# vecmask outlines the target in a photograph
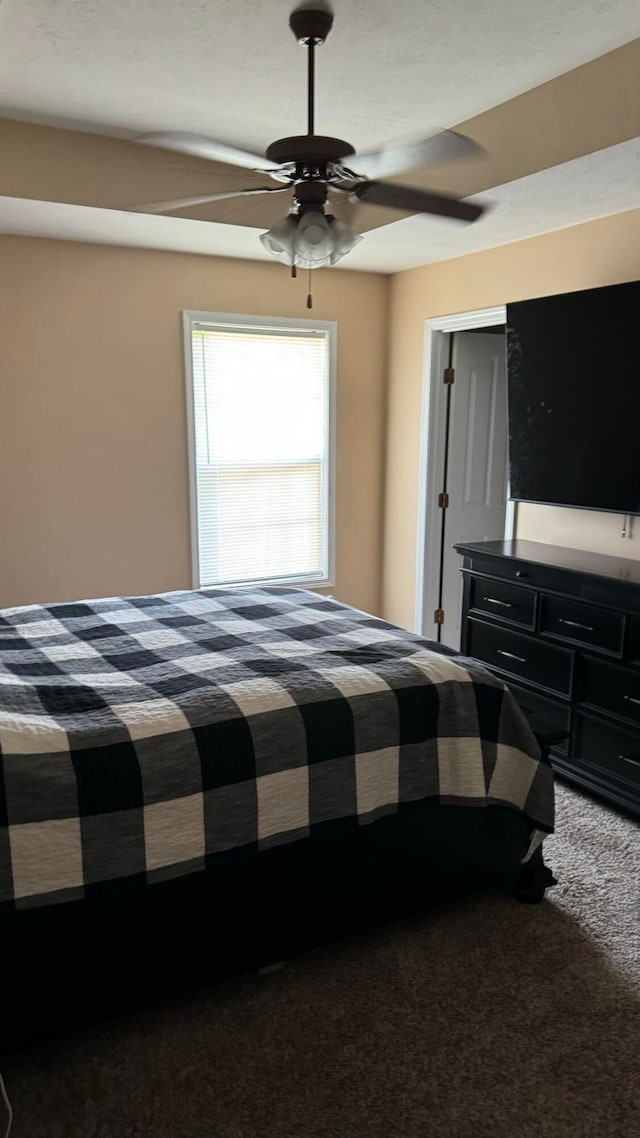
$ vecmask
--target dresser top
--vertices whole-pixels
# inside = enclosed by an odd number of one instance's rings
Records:
[[[640,586],[640,560],[616,557],[519,539],[508,541],[485,541],[456,543],[454,547],[459,553],[491,556],[511,559],[532,564],[549,566],[582,574]]]

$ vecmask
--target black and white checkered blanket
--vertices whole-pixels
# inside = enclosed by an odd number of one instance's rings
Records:
[[[217,859],[300,839],[341,818],[360,825],[420,800],[471,806],[506,805],[524,814],[535,828],[548,831],[553,827],[553,779],[519,710],[503,684],[471,660],[443,655],[433,644],[340,603],[300,590],[270,587],[230,589],[16,608],[0,612],[0,905],[4,910],[112,895],[125,878],[129,889],[212,867]]]

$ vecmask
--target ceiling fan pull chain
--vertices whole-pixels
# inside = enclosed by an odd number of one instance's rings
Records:
[[[294,280],[297,276],[297,269],[295,264],[294,263],[291,267],[291,276]]]
[[[313,305],[313,302],[311,290],[312,271],[313,270],[309,269],[308,276],[308,289],[309,289],[306,302],[307,309],[312,309]]]

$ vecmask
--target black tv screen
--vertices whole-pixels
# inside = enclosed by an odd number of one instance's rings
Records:
[[[508,304],[507,309],[507,346],[510,494],[514,500],[569,506],[627,514],[640,514],[640,282],[618,285]]]

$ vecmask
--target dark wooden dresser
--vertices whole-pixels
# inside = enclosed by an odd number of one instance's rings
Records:
[[[640,816],[640,562],[520,540],[461,543],[454,547],[463,557],[464,592],[461,652],[479,660],[507,682],[525,712],[568,732],[568,738],[552,748],[551,760],[558,773]]]

